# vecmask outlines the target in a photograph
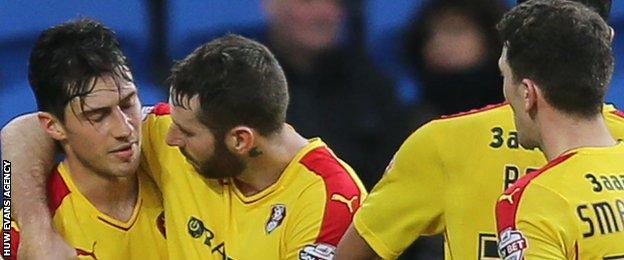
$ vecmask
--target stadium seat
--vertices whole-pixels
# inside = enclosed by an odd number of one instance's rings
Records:
[[[617,20],[612,20],[613,22],[611,24],[616,32],[615,37],[613,43],[615,55],[615,62],[616,66],[615,71],[613,75],[612,82],[607,94],[606,101],[615,104],[620,110],[624,109],[624,19],[619,19]]]
[[[402,36],[406,27],[411,21],[412,17],[416,15],[426,0],[399,0],[395,1],[365,0],[366,47],[369,53],[376,63],[397,81],[398,92],[401,96],[402,102],[409,103],[418,101],[418,86],[416,81],[402,62]],[[616,56],[616,70],[614,74],[612,86],[607,94],[607,101],[624,108],[624,62],[624,17],[624,4],[614,1],[610,21],[617,33],[614,42],[614,48]],[[510,7],[515,5],[516,0],[504,0]]]
[[[416,81],[403,62],[402,57],[403,44],[402,40],[405,29],[409,24],[414,14],[418,12],[423,3],[423,0],[401,0],[393,1],[371,0],[364,1],[365,23],[365,43],[367,51],[379,68],[389,75],[395,80],[398,94],[402,103],[407,104],[418,101],[418,86]]]
[[[244,28],[259,27],[266,22],[262,9],[261,0],[243,1],[217,0],[206,1],[202,0],[188,0],[184,1],[169,1],[169,38],[168,40],[169,52],[173,58],[178,59],[182,58],[198,46],[197,35],[213,35],[229,30],[236,32]]]
[[[150,43],[148,12],[146,1],[136,0],[118,0],[96,1],[70,0],[55,1],[32,0],[28,1],[0,1],[0,85],[2,101],[14,105],[6,107],[0,112],[0,125],[4,125],[13,116],[34,110],[36,106],[29,88],[27,78],[27,64],[30,51],[40,32],[46,28],[65,21],[82,17],[93,18],[102,22],[115,31],[120,39],[124,51],[131,61],[137,84],[141,90],[141,96],[148,98],[143,103],[151,103],[165,99],[166,94],[148,81],[150,65],[149,53]]]

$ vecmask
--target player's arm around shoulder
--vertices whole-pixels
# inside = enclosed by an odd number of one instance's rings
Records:
[[[46,183],[54,163],[54,157],[57,151],[53,139],[41,128],[37,113],[31,113],[14,119],[3,128],[0,135],[1,139],[3,166],[10,165],[11,169],[12,193],[12,205],[14,210],[11,214],[20,225],[21,230],[19,242],[18,257],[28,259],[71,259],[76,257],[75,250],[67,244],[63,238],[52,228],[52,218],[47,203]]]
[[[499,234],[499,253],[503,259],[570,259],[575,253],[575,239],[578,232],[570,212],[570,206],[566,199],[553,190],[538,183],[532,183],[524,187],[513,185],[498,199],[496,206],[497,227]]]
[[[153,178],[157,185],[161,188],[162,180],[161,182],[162,165],[167,157],[167,153],[169,149],[173,149],[166,144],[166,138],[167,132],[172,122],[170,116],[170,106],[166,103],[159,103],[153,106],[146,106],[142,108],[142,112],[143,120],[141,128],[142,128],[142,137],[141,152],[142,150],[141,166],[149,176]]]

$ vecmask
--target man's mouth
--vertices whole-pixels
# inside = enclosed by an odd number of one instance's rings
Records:
[[[119,146],[108,152],[125,161],[126,161],[130,159],[134,153],[134,150],[138,148],[137,147],[138,142],[130,142],[132,143],[127,143]]]

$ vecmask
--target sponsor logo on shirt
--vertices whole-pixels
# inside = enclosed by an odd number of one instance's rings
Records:
[[[299,253],[299,260],[330,260],[334,258],[336,248],[328,244],[320,243],[318,244],[306,245]]]
[[[272,206],[271,213],[265,227],[267,234],[269,234],[278,227],[280,226],[283,221],[286,215],[286,209],[285,205],[281,204],[276,204]]]
[[[510,204],[514,204],[513,197],[515,194],[516,193],[520,191],[520,188],[516,188],[510,193],[512,194],[505,194],[501,195],[501,196],[498,200],[499,202],[504,200],[510,203]]]
[[[215,237],[215,233],[211,230],[205,227],[203,221],[195,217],[190,217],[187,226],[189,235],[195,239],[199,239],[203,238],[203,245],[207,246],[211,250],[212,254],[217,256],[218,258],[228,260],[232,259],[226,252],[225,242],[217,243]]]
[[[509,228],[500,233],[499,252],[501,257],[505,260],[518,260],[523,259],[523,254],[525,249],[528,248],[527,240],[521,231]]]
[[[89,257],[96,260],[98,259],[95,254],[95,247],[96,243],[94,240],[91,250],[88,250],[79,248],[75,248],[77,256],[82,256]]]
[[[341,194],[335,193],[331,195],[331,200],[341,202],[345,204],[348,208],[350,213],[353,213],[354,211],[354,202],[357,202],[358,196],[356,195],[348,199],[343,195]]]

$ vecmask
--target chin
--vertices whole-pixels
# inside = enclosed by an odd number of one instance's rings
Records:
[[[124,163],[119,165],[113,169],[111,170],[113,176],[118,177],[129,177],[135,175],[139,167],[138,168],[139,164],[138,161],[136,162]]]
[[[231,177],[235,177],[227,174],[220,174],[213,171],[203,169],[195,168],[196,171],[202,176],[209,179],[223,179]]]

